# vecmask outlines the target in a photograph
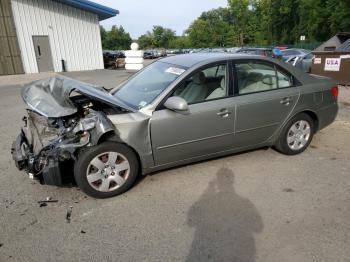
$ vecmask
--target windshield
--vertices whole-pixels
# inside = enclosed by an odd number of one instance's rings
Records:
[[[136,109],[140,109],[151,103],[157,96],[161,93],[174,81],[182,74],[185,72],[186,68],[177,65],[173,65],[165,63],[159,61],[150,65],[126,82],[119,88],[115,92],[113,95],[118,99],[122,101],[132,107]]]

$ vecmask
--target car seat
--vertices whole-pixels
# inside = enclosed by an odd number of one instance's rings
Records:
[[[220,83],[220,87],[217,88],[205,99],[208,100],[224,97],[226,96],[226,79],[227,78],[223,77]]]
[[[182,97],[183,98],[189,103],[205,100],[206,97],[208,92],[206,85],[206,78],[204,72],[200,72],[192,76],[192,82],[190,82],[187,86],[178,96]]]

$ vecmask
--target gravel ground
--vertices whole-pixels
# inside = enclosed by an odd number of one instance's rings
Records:
[[[13,82],[3,78],[0,82],[0,200],[0,261],[233,261],[296,262],[317,261],[350,262],[350,176],[350,89],[345,87],[340,90],[340,112],[336,122],[316,135],[309,149],[301,155],[289,157],[280,154],[271,149],[252,151],[164,171],[145,177],[128,193],[112,199],[98,200],[87,197],[75,187],[61,188],[40,185],[30,180],[15,168],[10,155],[10,144],[19,131],[24,110],[19,86],[10,86]],[[111,87],[129,75],[122,71],[94,71],[66,74],[79,79]],[[49,196],[59,202],[50,204],[41,208],[37,202]],[[67,224],[66,213],[72,207],[71,221]]]

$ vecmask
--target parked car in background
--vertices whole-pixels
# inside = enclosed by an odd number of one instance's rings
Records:
[[[158,56],[155,51],[149,50],[145,51],[144,50],[144,54],[143,58],[146,59],[154,59],[158,57]]]
[[[206,49],[201,49],[196,52],[197,53],[225,53],[227,52],[225,48],[204,48]]]
[[[242,48],[235,53],[239,54],[243,54],[258,55],[268,57],[273,57],[273,53],[271,48]]]
[[[291,48],[289,49],[281,50],[283,55],[283,60],[286,61],[291,58],[296,57],[303,57],[312,52],[309,50],[295,48]]]
[[[118,51],[103,51],[104,68],[114,68],[116,65],[117,59],[124,58],[125,58],[125,54],[124,51],[116,50]]]
[[[309,146],[315,133],[329,125],[335,120],[338,110],[337,100],[338,88],[335,82],[327,78],[311,76],[283,62],[262,56],[244,55],[233,55],[221,53],[201,53],[166,57],[153,63],[110,92],[92,85],[59,76],[32,83],[23,89],[22,97],[27,105],[27,115],[23,118],[24,124],[19,135],[13,144],[11,152],[17,167],[43,183],[60,186],[68,179],[75,180],[82,191],[91,196],[101,198],[111,197],[127,191],[134,183],[139,173],[145,174],[172,167],[247,150],[263,147],[273,147],[283,154],[294,155],[301,153]],[[69,170],[75,170],[70,178]]]
[[[159,57],[166,57],[167,55],[167,53],[165,49],[159,49],[161,50],[156,50],[158,58]]]
[[[310,72],[314,56],[312,53],[308,53],[307,55],[301,56],[290,57],[286,62],[298,68],[307,73],[309,73]]]
[[[231,47],[233,48],[228,48],[226,49],[228,53],[237,53],[237,51],[238,51],[242,48],[236,47]]]

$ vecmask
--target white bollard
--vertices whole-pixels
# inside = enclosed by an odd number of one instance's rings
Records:
[[[125,52],[126,59],[125,60],[125,69],[128,70],[140,70],[144,67],[143,64],[144,60],[143,58],[144,52],[141,50],[137,50],[139,49],[139,45],[136,43],[132,43],[131,46],[131,50]]]

